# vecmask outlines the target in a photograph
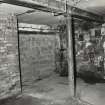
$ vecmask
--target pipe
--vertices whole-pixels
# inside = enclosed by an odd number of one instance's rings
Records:
[[[17,19],[17,29],[18,41],[18,54],[19,66],[20,76],[20,80],[21,92],[22,94],[22,86],[23,88],[22,79],[22,73],[21,64],[20,51],[20,40],[18,27],[18,17]]]
[[[68,46],[67,50],[68,54],[67,61],[68,61],[68,65],[69,79],[70,92],[70,96],[73,97],[75,96],[74,83],[74,60],[73,47],[73,41],[72,30],[73,32],[72,28],[73,30],[72,25],[72,18],[69,14],[66,18],[67,18],[67,37],[68,41],[66,42],[68,42]]]

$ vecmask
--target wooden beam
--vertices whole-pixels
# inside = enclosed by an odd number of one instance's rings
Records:
[[[105,23],[105,21],[102,19],[96,19],[86,16],[75,14],[70,15],[74,18],[84,20],[90,22]]]
[[[39,10],[47,12],[65,12],[65,6],[66,6],[64,2],[62,2],[54,0],[2,0],[2,2],[15,5],[26,7]]]
[[[92,13],[85,10],[80,9],[75,7],[72,7],[68,6],[69,11],[71,7],[72,13],[71,14],[74,18],[78,18],[83,19],[89,21],[93,21],[101,23],[105,22],[104,19],[104,17],[97,14]]]
[[[29,31],[19,30],[20,36],[21,34],[28,35],[26,34],[30,35],[29,34],[33,35],[37,34],[36,35],[38,34],[44,36],[42,35],[47,35],[51,36],[56,34],[56,32],[41,32],[33,31]]]
[[[74,62],[73,49],[73,43],[72,30],[72,18],[69,14],[69,16],[67,16],[67,35],[68,43],[68,47],[67,52],[68,50],[68,58],[67,56],[68,61],[68,65],[69,79],[70,93],[70,95],[74,97],[75,95],[74,81]]]
[[[11,4],[21,6],[30,8],[39,10],[47,12],[51,12],[56,13],[66,14],[66,2],[63,2],[55,0],[0,0],[2,2]],[[67,4],[68,10],[72,11],[71,10],[73,11],[69,13],[72,14],[75,18],[75,16],[78,17],[76,16],[80,17],[83,16],[81,17],[86,17],[90,19],[95,20],[99,22],[104,22],[104,17],[97,14],[92,13],[78,8],[74,7],[69,4]]]

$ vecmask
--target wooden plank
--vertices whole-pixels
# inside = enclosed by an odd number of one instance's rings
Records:
[[[68,60],[68,65],[69,79],[70,93],[71,96],[75,96],[74,82],[74,63],[73,50],[73,43],[72,30],[72,17],[71,16],[67,16],[67,35],[68,43],[68,47],[67,52],[68,50],[68,58],[67,56]]]

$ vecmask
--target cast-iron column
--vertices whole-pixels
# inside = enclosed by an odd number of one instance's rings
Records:
[[[73,51],[74,53],[73,48],[73,35],[72,37],[73,31],[72,33],[73,29],[72,24],[72,19],[71,15],[67,15],[67,24],[66,22],[67,26],[67,36],[68,44],[67,53],[68,57],[67,55],[68,65],[69,79],[70,93],[71,96],[75,96],[75,92],[74,83],[74,56]]]

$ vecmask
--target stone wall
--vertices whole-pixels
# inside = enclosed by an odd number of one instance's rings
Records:
[[[21,60],[22,74],[23,86],[26,85],[33,85],[33,81],[35,83],[36,80],[45,78],[51,75],[55,69],[55,50],[57,45],[58,47],[58,37],[55,35],[48,35],[32,34],[20,34],[20,52]]]
[[[18,47],[17,31],[17,20],[15,16],[11,15],[4,14],[0,13],[0,99],[3,98],[7,98],[5,97],[11,96],[20,92],[20,85],[19,76],[18,55],[18,49],[17,45]]]

